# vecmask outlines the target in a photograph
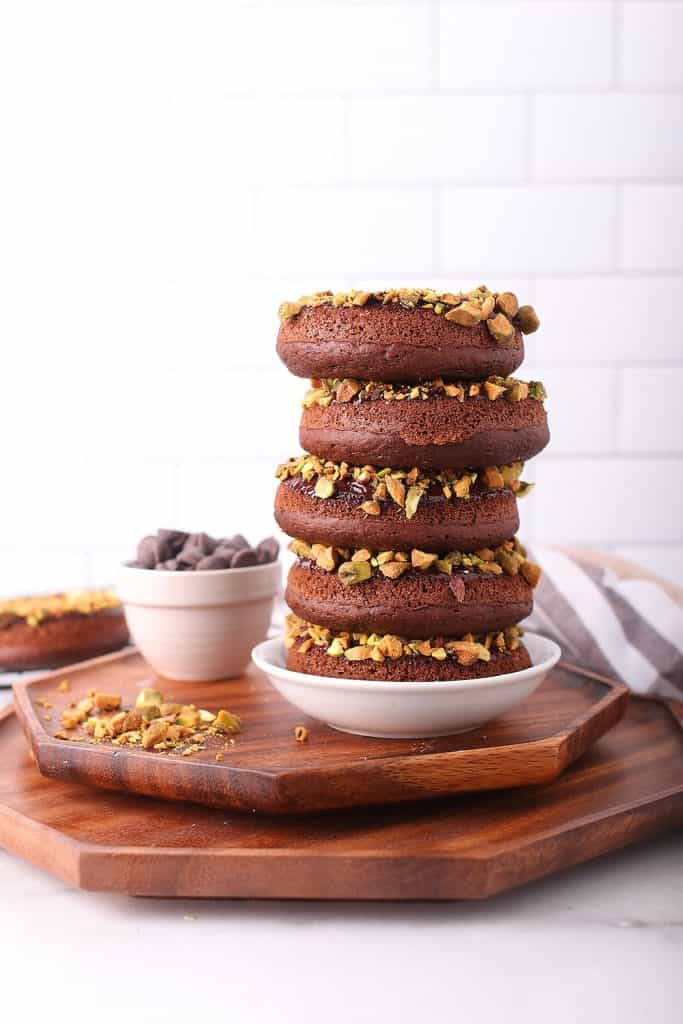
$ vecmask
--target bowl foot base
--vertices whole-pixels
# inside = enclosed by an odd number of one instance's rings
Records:
[[[447,730],[427,731],[413,734],[403,732],[399,733],[375,732],[362,731],[343,727],[327,722],[326,724],[335,731],[364,737],[380,739],[413,739],[417,740],[434,738],[457,735],[474,731],[486,724],[483,722],[472,725],[462,729],[454,730]]]

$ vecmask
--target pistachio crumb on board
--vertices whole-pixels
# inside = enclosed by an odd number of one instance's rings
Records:
[[[164,700],[162,692],[145,687],[137,695],[132,707],[124,707],[122,696],[91,691],[87,697],[73,701],[61,713],[61,729],[54,733],[55,738],[95,743],[109,742],[116,746],[129,746],[160,753],[172,751],[186,757],[205,749],[208,738],[222,740],[226,746],[234,744],[233,735],[241,732],[241,718],[224,708],[215,713],[191,704],[182,704]],[[219,750],[215,760],[223,760],[223,754]],[[86,735],[75,734],[80,726]]]

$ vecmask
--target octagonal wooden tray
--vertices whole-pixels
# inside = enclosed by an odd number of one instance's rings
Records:
[[[0,711],[0,845],[69,883],[88,890],[163,897],[431,900],[484,898],[601,855],[683,824],[683,731],[665,705],[632,698],[622,720],[554,783],[380,808],[360,808],[304,817],[250,815],[190,804],[163,802],[41,777],[33,763],[15,714]]]
[[[300,814],[335,808],[407,801],[470,791],[524,786],[554,780],[623,715],[628,693],[623,685],[564,666],[555,669],[535,694],[482,729],[454,736],[419,741],[370,739],[338,732],[303,716],[272,688],[263,674],[253,667],[241,678],[221,682],[185,684],[158,679],[138,652],[128,650],[57,671],[15,687],[15,704],[42,774],[131,793],[261,813]],[[161,690],[166,698],[212,709],[224,707],[241,715],[244,727],[219,763],[215,759],[217,741],[189,757],[118,746],[55,738],[63,708],[92,689],[122,695],[127,706],[144,686]],[[301,723],[310,730],[307,743],[297,743],[293,731]],[[63,679],[69,679],[70,693],[61,693],[57,687]]]

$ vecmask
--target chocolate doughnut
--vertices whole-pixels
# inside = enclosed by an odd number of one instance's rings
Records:
[[[291,615],[285,639],[288,648],[287,667],[293,671],[317,675],[397,682],[465,680],[493,676],[522,670],[531,666],[529,654],[520,639],[521,632],[515,627],[509,627],[504,631],[455,639],[440,637],[419,641],[406,641],[397,635],[375,636],[353,633],[334,634]]]
[[[541,451],[549,441],[547,417],[543,406],[544,390],[537,382],[526,383],[509,378],[490,378],[482,383],[446,383],[438,380],[419,386],[387,386],[383,384],[350,380],[318,381],[305,397],[299,437],[302,447],[327,459],[385,466],[417,466],[428,469],[499,465],[529,458]]]
[[[322,461],[313,456],[302,456],[280,466],[277,473],[280,482],[275,499],[275,517],[282,531],[313,544],[322,537],[336,547],[367,547],[377,550],[418,548],[427,551],[472,550],[500,543],[517,532],[519,521],[516,496],[524,496],[532,486],[521,481],[522,463],[461,473],[440,472],[435,474],[377,469]],[[391,494],[387,488],[387,475],[402,485]],[[406,510],[406,496],[411,506]]]
[[[337,573],[328,573],[312,564],[295,563],[290,569],[285,596],[286,604],[300,617],[334,631],[344,630],[399,634],[411,639],[435,635],[459,636],[469,633],[487,633],[519,622],[531,614],[533,605],[532,588],[521,574],[496,576],[457,571],[450,575],[441,572],[410,569],[396,579],[376,576],[361,584],[350,586],[342,582]]]
[[[52,669],[118,650],[129,642],[129,633],[120,603],[111,591],[79,591],[70,593],[0,601],[0,670],[12,671]]]
[[[510,375],[521,364],[524,357],[522,329],[528,333],[538,325],[531,306],[520,309],[513,293],[494,294],[483,286],[469,293],[438,293],[432,290],[403,289],[377,292],[319,293],[281,305],[277,352],[291,373],[304,377],[351,377],[400,382],[439,376],[479,379],[490,374]]]

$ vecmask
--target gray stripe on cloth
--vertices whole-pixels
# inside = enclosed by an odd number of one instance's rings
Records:
[[[639,613],[622,595],[605,584],[605,571],[601,567],[581,562],[577,562],[581,569],[601,590],[620,622],[630,644],[636,647],[658,672],[661,678],[683,693],[683,671],[679,651],[648,622]]]
[[[539,585],[536,599],[551,622],[558,620],[561,624],[561,630],[567,635],[575,650],[581,652],[581,664],[591,670],[612,677],[618,674],[597,643],[593,635],[575,609],[557,588],[548,573],[544,571]],[[578,566],[582,571],[584,566]]]

